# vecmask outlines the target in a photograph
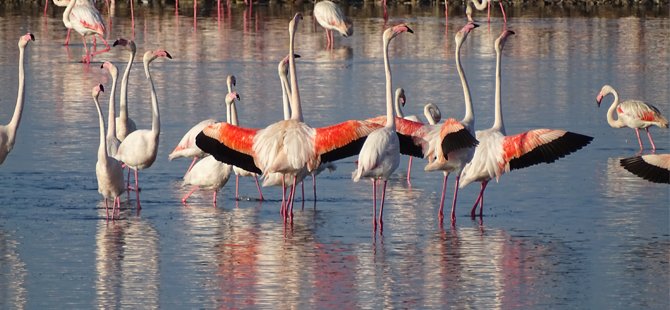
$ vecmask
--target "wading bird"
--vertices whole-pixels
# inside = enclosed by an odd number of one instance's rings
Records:
[[[334,39],[333,30],[338,31],[342,36],[347,37],[352,35],[354,31],[352,20],[345,16],[339,6],[331,1],[325,0],[315,4],[313,12],[314,17],[319,24],[324,28],[327,41],[327,48],[333,48],[334,44]]]

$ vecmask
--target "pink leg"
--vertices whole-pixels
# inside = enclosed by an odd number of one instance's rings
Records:
[[[194,191],[198,189],[198,186],[193,186],[189,192],[182,198],[182,203],[185,204],[186,204],[187,199],[191,196]],[[139,200],[138,201],[139,203]]]
[[[187,168],[187,173],[191,171],[192,168],[198,159],[198,156],[195,156],[192,161],[188,169]]]
[[[135,29],[134,28],[135,24],[134,19],[134,0],[130,0],[131,19],[131,28]]]
[[[175,3],[175,15],[178,15],[178,7],[179,9],[178,1],[180,0],[176,0]]]
[[[481,219],[483,216],[483,210],[484,200],[484,196],[482,193],[482,197],[480,201],[479,216]]]
[[[137,207],[138,213],[141,208],[140,199],[139,195],[140,191],[138,177],[138,170],[134,170],[135,178],[135,187],[136,193]]]
[[[294,197],[296,188],[297,176],[294,176],[292,189],[292,193],[290,203],[290,210],[289,215],[292,220],[293,218],[293,213]],[[304,185],[302,190],[303,200],[304,198]]]
[[[407,173],[406,180],[409,185],[411,185],[411,179],[410,181],[411,171],[412,162],[412,158],[410,155],[408,163],[408,168]]]
[[[636,135],[639,143],[640,149],[641,150],[643,150],[643,144],[642,144],[639,132],[639,129],[637,128],[635,128]]]
[[[455,211],[459,186],[460,176],[457,176],[456,179],[454,190],[454,194],[452,203],[451,218],[452,224],[455,223],[456,218],[455,215]]]
[[[100,37],[100,38],[103,42],[106,48],[100,51],[96,51],[92,56],[107,52],[107,50],[108,52],[111,48],[106,40],[101,36]],[[94,38],[94,43],[95,41],[96,36],[100,36],[98,35],[96,35],[92,38]]]
[[[649,139],[652,146],[652,150],[656,151],[656,147],[651,135],[648,128],[649,127],[645,128],[647,134]]]
[[[194,20],[194,31],[198,30],[197,29],[197,0],[194,0],[194,16],[193,14]]]
[[[477,205],[481,203],[483,207],[483,195],[486,187],[488,183],[488,181],[484,181],[482,182],[481,183],[481,187],[479,195],[474,205],[471,210],[471,217],[474,218],[475,216],[475,212]]]
[[[440,205],[438,213],[438,218],[440,222],[442,222],[444,215],[443,217],[443,212],[444,202],[446,190],[447,181],[449,174],[450,173],[446,173],[444,174],[443,183],[441,197],[440,201]]]
[[[44,15],[46,16],[47,14],[48,4],[50,0],[46,0],[45,2],[44,11]]]
[[[376,179],[372,179],[373,187],[373,213],[372,211],[373,219],[373,228],[376,232],[377,225],[376,210],[376,195],[377,187],[376,189],[377,181]]]
[[[67,46],[69,45],[70,36],[72,29],[68,29],[67,36],[66,34],[66,39],[64,45]]]
[[[217,198],[218,190],[215,190],[213,194],[213,200],[212,198],[213,204],[214,205],[212,206],[217,207]]]
[[[287,200],[284,206],[284,219],[285,221],[288,217],[288,214],[291,202],[295,193],[295,187],[291,186],[291,189],[289,190],[289,194],[287,198]]]
[[[384,180],[383,183],[382,193],[381,200],[381,205],[379,215],[379,220],[378,218],[380,230],[380,232],[383,228],[383,213],[385,197],[385,191],[387,183],[387,180]]]
[[[316,175],[314,174],[312,174],[313,180],[313,198],[315,202],[317,200],[316,189]]]
[[[238,200],[239,200],[239,175],[236,175],[236,179],[235,192],[235,199]]]
[[[118,197],[116,197],[114,203],[115,201],[115,204],[113,208],[112,217],[113,220],[116,214],[117,219],[118,218],[120,214],[120,196]]]
[[[500,2],[499,3],[501,10],[504,20],[504,24],[506,25],[507,24],[507,20],[505,11],[503,7],[502,1]]]
[[[304,192],[305,194],[304,187],[304,182],[301,182],[301,189],[302,199],[303,203],[305,199],[305,195]]]
[[[264,199],[263,194],[259,183],[258,176],[256,175],[254,175],[254,177],[257,188],[259,194],[259,198],[262,202]]]
[[[280,213],[283,217],[284,213],[284,208],[286,200],[286,187],[285,180],[282,176],[282,202],[280,210]]]
[[[106,198],[104,198],[106,213],[106,219],[108,222],[109,218],[108,202],[108,199]]]
[[[489,2],[491,1],[487,2],[487,22],[491,23],[490,22],[490,12],[491,2]]]
[[[82,36],[83,43],[85,48],[85,53],[86,53],[82,60],[82,62],[87,64],[90,63],[90,57],[88,48],[86,43],[86,39],[85,36]]]

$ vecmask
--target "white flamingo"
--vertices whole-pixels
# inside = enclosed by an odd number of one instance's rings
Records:
[[[610,126],[614,128],[620,128],[627,127],[635,129],[636,134],[639,144],[640,150],[643,150],[643,145],[640,136],[639,129],[644,128],[654,151],[656,147],[648,128],[653,125],[663,128],[668,128],[668,121],[655,106],[639,100],[627,100],[619,103],[619,97],[617,92],[611,85],[604,85],[596,98],[597,103],[599,107],[604,97],[610,94],[614,95],[614,100],[607,112],[607,121]],[[613,119],[615,114],[618,116],[617,119]]]
[[[332,48],[334,45],[334,41],[333,30],[337,31],[345,37],[351,36],[354,30],[352,21],[346,17],[338,5],[331,1],[325,0],[315,4],[313,11],[314,19],[324,28],[327,41],[327,48]]]
[[[92,57],[98,54],[106,52],[110,49],[109,45],[104,38],[106,30],[104,22],[99,12],[92,2],[85,0],[71,0],[68,4],[63,14],[63,22],[67,29],[73,29],[81,35],[85,48],[86,54],[83,58],[83,63],[90,63]],[[98,36],[102,40],[106,47],[104,50],[93,52],[95,53],[90,53],[86,43],[86,36],[91,35],[95,41],[95,36]],[[74,6],[78,1],[84,1],[79,5]]]
[[[373,217],[376,216],[376,196],[377,180],[383,180],[380,212],[378,220],[381,231],[383,224],[383,211],[385,195],[385,191],[388,179],[397,168],[399,164],[400,150],[400,144],[398,136],[396,132],[395,115],[393,105],[392,82],[392,77],[388,54],[389,44],[391,40],[400,34],[406,32],[414,33],[406,24],[400,24],[386,29],[383,34],[383,55],[386,79],[386,125],[376,130],[369,134],[361,149],[358,159],[358,164],[357,169],[353,174],[353,178],[354,182],[358,182],[362,178],[371,178],[373,186]],[[377,219],[373,219],[373,226],[376,230],[377,224]]]
[[[92,95],[98,112],[100,131],[100,142],[97,154],[96,170],[96,174],[98,186],[98,192],[104,197],[107,221],[109,218],[108,199],[113,200],[112,219],[114,219],[115,211],[120,209],[120,197],[125,190],[123,176],[123,169],[120,162],[110,156],[107,150],[104,119],[98,100],[99,93],[104,91],[104,87],[101,84],[93,88]]]
[[[110,62],[106,61],[100,67],[104,69],[107,69],[112,77],[112,84],[109,101],[108,114],[107,135],[106,137],[107,151],[110,156],[114,156],[117,152],[120,142],[116,136],[115,111],[115,95],[116,87],[118,76],[118,70],[116,66]]]
[[[18,46],[19,50],[18,91],[14,113],[10,121],[7,125],[0,125],[0,165],[4,162],[7,156],[15,144],[17,131],[21,120],[24,102],[25,86],[24,57],[25,48],[29,41],[34,41],[34,37],[32,33],[27,33],[19,38]]]
[[[482,216],[483,204],[483,196],[487,183],[494,178],[498,179],[505,172],[526,167],[540,163],[550,163],[581,148],[590,143],[592,137],[557,129],[536,129],[512,136],[507,136],[504,127],[501,104],[501,56],[506,38],[515,33],[505,29],[495,41],[496,59],[495,114],[494,124],[490,129],[477,131],[476,136],[480,143],[475,150],[473,158],[462,171],[460,187],[462,188],[475,181],[481,182],[481,189],[478,197],[471,211],[471,215],[474,219],[476,206],[480,204],[480,216]]]
[[[495,0],[466,0],[466,13],[468,21],[472,22],[473,20],[471,16],[472,12],[471,5],[470,7],[470,2],[474,5],[477,10],[480,11],[487,9],[487,22],[490,22],[490,14],[491,2]],[[507,22],[506,14],[501,0],[498,0],[504,20],[505,25]]]
[[[646,180],[657,183],[670,183],[670,154],[649,154],[639,156],[641,155],[621,159],[620,163],[625,169],[638,176]]]
[[[149,64],[159,57],[163,57],[172,58],[170,54],[164,50],[160,49],[155,51],[148,51],[144,54],[143,61],[146,76],[150,83],[151,91],[152,123],[151,130],[137,130],[128,135],[121,143],[117,152],[115,158],[134,170],[135,182],[135,188],[137,199],[138,212],[141,208],[139,197],[139,191],[138,170],[145,169],[151,167],[156,158],[159,141],[160,127],[160,117],[156,93],[149,69]]]
[[[131,40],[121,38],[116,40],[113,44],[114,48],[117,45],[126,47],[129,52],[129,57],[126,68],[122,77],[120,93],[120,104],[119,115],[116,119],[116,135],[119,140],[123,141],[127,135],[136,130],[136,124],[128,115],[128,86],[129,76],[136,54],[136,44]]]
[[[196,163],[191,170],[188,171],[184,177],[183,181],[183,185],[192,185],[191,189],[182,199],[182,203],[186,204],[187,200],[195,190],[199,189],[208,190],[213,190],[213,196],[212,201],[215,207],[217,203],[217,195],[219,190],[226,184],[229,179],[231,171],[231,166],[217,160],[212,156],[207,156]]]

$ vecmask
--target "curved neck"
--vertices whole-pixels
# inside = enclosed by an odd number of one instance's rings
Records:
[[[389,48],[390,38],[384,38],[383,43],[383,56],[385,69],[386,83],[386,110],[387,114],[386,127],[395,129],[395,125],[393,105],[392,82],[392,77],[388,54],[389,54],[388,50]]]
[[[99,118],[100,136],[100,141],[98,151],[98,160],[101,161],[105,161],[107,157],[105,133],[105,127],[104,120],[98,99],[97,97],[94,97],[94,101],[96,106]]]
[[[118,71],[114,70],[112,74],[112,84],[109,101],[108,114],[108,121],[107,136],[111,138],[116,136],[115,111],[115,92],[117,83],[118,75]]]
[[[66,28],[72,28],[72,26],[70,20],[70,14],[77,0],[71,0],[66,7],[66,8],[63,14],[63,22]]]
[[[395,100],[395,112],[398,117],[403,118],[404,118],[404,114],[403,114],[401,105],[400,100],[400,93],[396,93]]]
[[[19,81],[17,99],[14,113],[11,120],[7,126],[8,132],[8,144],[13,145],[15,140],[16,132],[20,123],[21,119],[24,102],[24,97],[25,89],[24,85],[25,81],[24,64],[24,47],[19,47]]]
[[[299,93],[295,63],[294,48],[294,28],[289,33],[290,40],[289,45],[289,62],[290,80],[291,94],[290,94],[291,119],[303,122],[303,117],[301,107],[300,97]]]
[[[291,118],[291,110],[290,105],[289,96],[291,96],[291,92],[290,88],[288,84],[288,79],[286,75],[279,73],[281,83],[282,91],[282,98],[283,110],[284,120],[287,120]]]
[[[230,105],[230,123],[233,125],[238,126],[238,119],[235,102],[234,100]]]
[[[465,108],[465,115],[461,122],[467,129],[469,131],[472,133],[474,132],[474,123],[475,121],[469,86],[460,61],[460,52],[462,44],[465,39],[463,39],[457,43],[455,54],[457,69],[461,82],[463,91]]]
[[[480,2],[476,0],[471,0],[471,1],[474,5],[477,10],[482,10],[486,8],[490,0],[481,0],[481,2]]]
[[[492,128],[500,131],[505,136],[505,131],[501,103],[501,64],[502,52],[500,48],[496,48],[496,70],[495,93],[495,116],[494,123]]]
[[[607,93],[611,93],[614,97],[614,100],[607,112],[607,121],[610,126],[616,128],[620,128],[625,126],[621,120],[617,117],[615,120],[616,110],[616,109],[619,104],[619,97],[617,92],[613,90],[611,90]]]
[[[152,117],[152,126],[151,130],[157,137],[160,132],[160,124],[159,111],[156,94],[153,81],[151,75],[149,68],[149,62],[145,63],[145,68],[146,74],[151,86],[151,95]]]
[[[432,104],[427,104],[424,108],[424,115],[430,125],[435,125],[437,122],[433,115],[433,111],[436,110],[437,107]]]
[[[120,106],[119,117],[122,119],[127,119],[128,112],[127,105],[128,90],[127,89],[128,85],[129,73],[133,64],[136,52],[131,50],[129,59],[126,68],[122,77],[121,87],[120,92]]]

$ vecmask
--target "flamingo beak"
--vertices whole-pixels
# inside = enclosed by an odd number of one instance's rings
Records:
[[[168,59],[172,59],[172,57],[166,50],[165,52],[166,56]]]
[[[596,101],[599,108],[601,104],[601,102],[603,98],[602,94],[599,94],[596,99]]]
[[[29,33],[30,39],[31,41],[35,41],[35,38],[33,34],[31,33]]]
[[[236,98],[238,101],[241,100],[241,96],[240,98],[239,94],[236,94]]]

